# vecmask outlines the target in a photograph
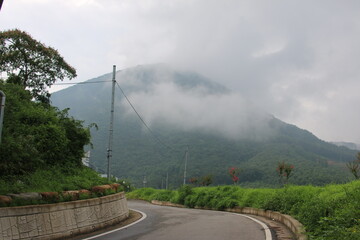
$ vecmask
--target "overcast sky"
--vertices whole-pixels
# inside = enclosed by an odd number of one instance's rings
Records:
[[[112,71],[112,64],[117,64],[117,69],[124,69],[139,65],[157,63],[168,63],[180,69],[194,70],[226,86],[282,120],[308,130],[326,141],[351,141],[360,143],[360,113],[358,105],[360,101],[360,2],[356,0],[337,1],[325,0],[271,1],[239,0],[68,0],[4,0],[0,15],[0,30],[16,28],[26,31],[36,39],[59,50],[69,64],[75,67],[78,73],[77,81],[84,81]]]

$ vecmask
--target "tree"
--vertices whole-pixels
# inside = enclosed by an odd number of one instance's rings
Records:
[[[206,175],[202,177],[201,176],[200,183],[203,187],[204,186],[210,186],[208,185],[212,184],[213,180],[213,176],[209,174],[210,175]]]
[[[347,166],[349,170],[355,178],[355,179],[359,179],[360,177],[360,167],[359,162],[355,161],[351,161],[353,162],[349,162],[348,161]]]
[[[49,87],[57,80],[63,80],[67,78],[71,79],[76,77],[76,70],[68,64],[65,61],[58,51],[50,47],[46,46],[42,43],[34,39],[26,32],[15,29],[0,32],[0,73],[6,73],[7,77],[7,82],[21,85],[24,89],[26,88],[30,89],[33,97],[42,102],[48,102],[50,95],[47,89]]]
[[[277,170],[280,182],[284,184],[286,184],[288,181],[294,168],[294,166],[290,164],[286,164],[283,160],[283,162],[279,163],[278,164]]]
[[[0,177],[19,175],[36,171],[39,168],[50,166],[60,166],[69,168],[79,167],[84,153],[83,146],[90,143],[90,132],[88,128],[84,128],[81,121],[68,117],[67,110],[60,111],[56,108],[42,103],[31,101],[32,97],[29,91],[25,90],[20,86],[12,83],[0,83],[0,89],[7,95],[7,106],[5,110],[3,137],[0,147]]]
[[[358,152],[356,156],[356,159],[354,161],[350,162],[347,163],[347,166],[349,170],[355,178],[355,179],[359,179],[360,177],[360,152]]]
[[[198,184],[199,180],[197,177],[193,177],[189,179],[190,184],[192,184],[196,186]]]
[[[237,184],[239,180],[240,169],[236,167],[230,167],[228,171],[229,171],[229,174],[235,186],[236,182]]]

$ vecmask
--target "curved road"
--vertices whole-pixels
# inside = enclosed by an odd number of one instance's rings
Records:
[[[199,240],[223,240],[227,239],[236,240],[271,240],[270,236],[265,234],[266,231],[269,233],[269,229],[265,231],[266,226],[255,221],[243,215],[224,212],[181,208],[166,207],[154,205],[141,201],[128,201],[129,208],[140,211],[146,214],[146,218],[136,224],[105,235],[92,237],[86,239],[129,240],[182,240],[186,239]]]

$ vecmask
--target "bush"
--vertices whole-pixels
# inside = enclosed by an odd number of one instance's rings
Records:
[[[185,185],[181,186],[178,190],[178,194],[179,192],[178,198],[176,203],[181,204],[187,205],[185,203],[187,197],[191,195],[193,193],[192,188],[190,185]]]
[[[10,193],[31,192],[58,192],[70,190],[89,189],[93,186],[106,184],[108,183],[106,179],[99,176],[96,172],[89,168],[83,166],[70,170],[66,168],[62,168],[54,167],[46,169],[39,169],[32,173],[20,176],[9,178],[10,177],[0,179],[0,194],[2,195]]]

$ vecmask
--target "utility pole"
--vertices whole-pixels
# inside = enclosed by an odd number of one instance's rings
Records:
[[[0,101],[1,101],[0,104],[0,145],[1,143],[2,129],[4,116],[5,100],[6,97],[4,93],[0,90],[0,98],[1,96]]]
[[[145,188],[147,183],[146,176],[146,174],[143,179],[143,187]]]
[[[107,153],[107,178],[109,182],[110,180],[110,175],[111,177],[110,170],[110,166],[112,155],[113,136],[113,131],[114,113],[114,100],[115,96],[116,70],[116,65],[113,65],[113,69],[112,86],[111,106],[111,115],[110,122],[109,135],[109,139]]]
[[[166,190],[168,190],[168,181],[169,175],[168,177],[168,173],[167,171],[166,180]]]
[[[0,0],[0,12],[2,7],[3,1],[4,0]]]
[[[186,150],[185,157],[185,161],[184,176],[183,183],[185,186],[186,182],[187,170],[187,168],[188,154],[189,149],[188,145]]]

